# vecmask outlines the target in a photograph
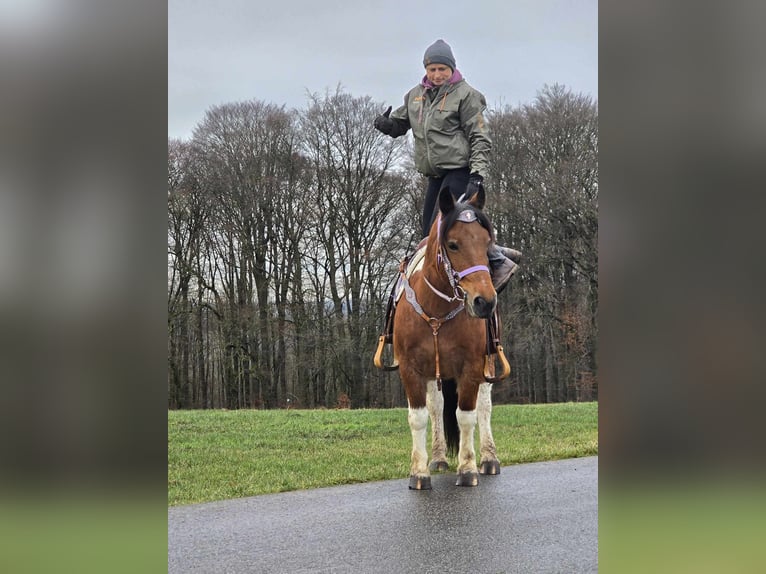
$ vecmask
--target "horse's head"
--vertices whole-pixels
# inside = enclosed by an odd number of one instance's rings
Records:
[[[479,191],[466,201],[456,203],[449,189],[443,189],[439,196],[439,206],[441,214],[438,232],[440,239],[440,248],[448,276],[451,272],[453,279],[465,294],[465,304],[467,312],[472,316],[480,318],[487,318],[491,316],[496,306],[497,296],[490,277],[487,251],[494,239],[490,220],[482,210],[485,200],[485,192],[481,187]]]

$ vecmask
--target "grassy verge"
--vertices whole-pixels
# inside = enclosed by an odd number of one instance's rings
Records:
[[[377,410],[168,411],[168,504],[175,505],[334,485],[408,477],[411,442],[406,409]],[[565,403],[542,405],[501,405],[493,408],[492,427],[499,458],[502,465],[595,455],[598,449],[597,424],[597,403]]]

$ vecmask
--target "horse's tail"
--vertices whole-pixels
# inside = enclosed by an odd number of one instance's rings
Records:
[[[457,411],[458,402],[456,381],[453,379],[447,379],[442,381],[442,391],[444,400],[443,417],[443,424],[447,446],[447,451],[450,456],[454,456],[458,453],[460,441],[460,432],[457,420]]]

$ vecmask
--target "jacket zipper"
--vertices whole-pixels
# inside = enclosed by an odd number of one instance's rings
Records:
[[[435,108],[436,100],[429,103],[429,113],[426,114],[425,119],[421,122],[423,125],[424,143],[426,150],[426,159],[431,173],[435,173],[431,157],[427,134],[429,120],[432,115],[431,111]],[[441,100],[439,111],[443,111],[447,96],[449,92],[449,87],[447,87]],[[428,101],[426,94],[426,90],[424,88],[422,95],[424,103]],[[419,120],[422,118],[424,105],[422,105],[419,115]]]

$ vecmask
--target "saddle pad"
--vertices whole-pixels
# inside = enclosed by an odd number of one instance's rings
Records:
[[[409,280],[414,272],[422,269],[426,250],[426,245],[424,244],[417,250],[410,260],[405,271],[405,277]],[[404,291],[404,286],[400,277],[398,277],[394,301],[398,302]]]

